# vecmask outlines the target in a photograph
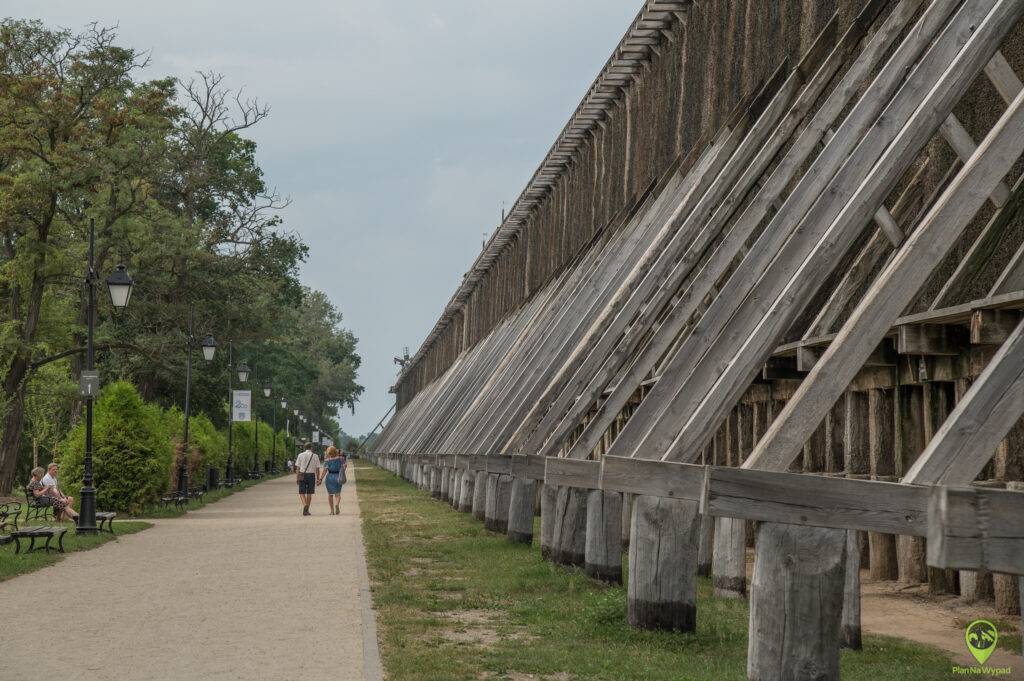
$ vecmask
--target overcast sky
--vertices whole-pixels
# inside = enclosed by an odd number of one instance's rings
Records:
[[[271,104],[271,117],[249,133],[259,144],[258,158],[269,182],[293,201],[283,214],[287,228],[300,234],[312,250],[301,276],[305,284],[326,291],[359,340],[360,382],[366,387],[355,414],[342,413],[342,427],[357,435],[371,429],[394,401],[388,390],[398,371],[392,360],[406,345],[414,354],[480,249],[483,237],[499,224],[502,204],[511,205],[641,6],[640,0],[432,0],[0,0],[0,16],[41,19],[49,25],[78,29],[93,21],[119,26],[121,44],[151,51],[152,62],[145,76],[189,78],[197,69],[223,72],[227,84]]]

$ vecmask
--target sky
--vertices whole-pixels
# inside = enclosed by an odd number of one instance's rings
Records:
[[[488,236],[499,225],[502,207],[512,205],[641,6],[640,0],[513,0],[502,2],[471,0],[118,0],[0,0],[0,16],[41,20],[49,26],[79,29],[91,22],[117,27],[121,44],[150,52],[151,60],[143,78],[174,76],[187,82],[199,70],[223,73],[226,85],[271,105],[270,117],[248,133],[258,144],[258,159],[268,182],[292,202],[282,213],[286,229],[298,233],[311,249],[300,275],[303,283],[326,292],[359,342],[360,382],[365,388],[354,415],[344,410],[340,424],[349,433],[362,434],[373,428],[395,400],[388,391],[398,372],[393,360],[407,346],[414,355]]]

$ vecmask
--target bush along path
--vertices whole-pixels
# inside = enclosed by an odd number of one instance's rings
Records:
[[[698,631],[692,635],[631,629],[625,619],[626,588],[596,584],[579,571],[563,569],[541,559],[538,547],[509,544],[504,536],[488,532],[468,514],[459,513],[384,470],[360,463],[358,470],[363,532],[381,643],[381,654],[388,678],[395,681],[445,679],[457,680],[538,678],[565,681],[580,679],[637,680],[746,680],[748,613],[746,601],[712,597],[709,579],[700,578]],[[863,652],[843,651],[841,664],[843,681],[886,679],[929,681],[949,675],[950,661],[944,653],[895,638],[866,635]]]

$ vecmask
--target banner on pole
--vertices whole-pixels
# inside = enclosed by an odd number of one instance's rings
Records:
[[[247,422],[251,420],[251,390],[234,390],[232,404],[232,421],[243,421]]]
[[[315,429],[312,433],[312,441],[317,444],[320,444],[320,431],[316,430]]]

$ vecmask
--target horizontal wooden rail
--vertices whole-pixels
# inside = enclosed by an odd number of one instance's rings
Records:
[[[1011,574],[1024,575],[1024,492],[957,487],[938,486],[932,489],[930,498],[927,561],[929,565],[941,568],[979,569]]]

